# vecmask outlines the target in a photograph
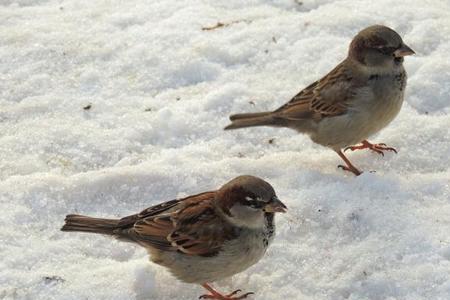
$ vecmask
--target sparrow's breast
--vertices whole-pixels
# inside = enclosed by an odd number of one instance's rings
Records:
[[[323,119],[319,124],[317,131],[311,138],[318,143],[336,149],[341,149],[347,146],[354,145],[368,138],[388,125],[398,114],[401,108],[403,102],[406,83],[406,73],[402,72],[397,74],[378,76],[374,76],[368,80],[368,84],[358,89],[347,112],[342,115]]]
[[[367,127],[365,132],[366,138],[378,132],[385,127],[398,115],[404,100],[404,92],[406,85],[406,74],[403,70],[403,72],[391,75],[387,75],[370,80],[370,84],[373,95],[372,101],[363,101],[359,111],[363,118],[367,118]]]
[[[158,263],[168,268],[175,277],[184,282],[201,284],[207,282],[212,282],[224,279],[232,276],[245,270],[259,261],[264,255],[273,238],[274,234],[273,216],[266,219],[269,226],[259,229],[241,229],[239,235],[235,238],[225,242],[220,251],[213,256],[195,256],[182,254],[178,252],[160,252]]]

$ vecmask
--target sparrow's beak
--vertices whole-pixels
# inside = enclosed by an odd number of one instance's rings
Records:
[[[285,213],[287,208],[275,195],[264,207],[264,211],[266,212],[273,213],[278,212]]]
[[[415,53],[410,47],[405,44],[403,44],[400,48],[394,51],[394,56],[397,57],[402,57],[415,54]]]

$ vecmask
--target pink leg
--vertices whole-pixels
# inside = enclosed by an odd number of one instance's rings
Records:
[[[202,295],[198,298],[200,299],[205,299],[226,300],[238,300],[247,298],[247,296],[254,294],[253,292],[249,292],[244,294],[240,296],[235,297],[233,296],[242,291],[238,289],[227,295],[223,295],[218,292],[212,288],[209,284],[205,283],[201,285],[211,293],[209,294]]]

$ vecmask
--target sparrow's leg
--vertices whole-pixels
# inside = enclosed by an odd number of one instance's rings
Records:
[[[361,142],[361,145],[357,146],[352,146],[344,148],[344,152],[348,150],[354,151],[356,150],[369,149],[375,152],[384,156],[384,152],[382,151],[392,151],[396,153],[398,153],[396,149],[391,147],[387,147],[385,143],[373,144],[371,143],[366,140],[365,140]]]
[[[349,171],[353,173],[357,176],[359,176],[362,172],[360,171],[354,166],[352,164],[344,154],[340,150],[336,150],[336,153],[343,159],[346,164],[346,166],[342,165],[338,165],[338,167],[346,171]]]
[[[255,293],[249,292],[244,294],[240,296],[235,297],[233,296],[242,291],[238,289],[227,295],[223,295],[218,292],[211,287],[211,286],[206,283],[202,284],[202,286],[212,294],[201,295],[198,299],[206,299],[227,300],[238,300],[248,298],[246,297],[250,295]]]

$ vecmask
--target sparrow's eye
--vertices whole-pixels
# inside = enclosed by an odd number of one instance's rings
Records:
[[[376,46],[375,49],[381,53],[384,54],[393,54],[396,49],[395,47],[383,46]]]
[[[254,198],[247,196],[246,198],[245,196],[246,204],[249,206],[256,209],[260,209],[264,207],[267,204],[259,198]]]

